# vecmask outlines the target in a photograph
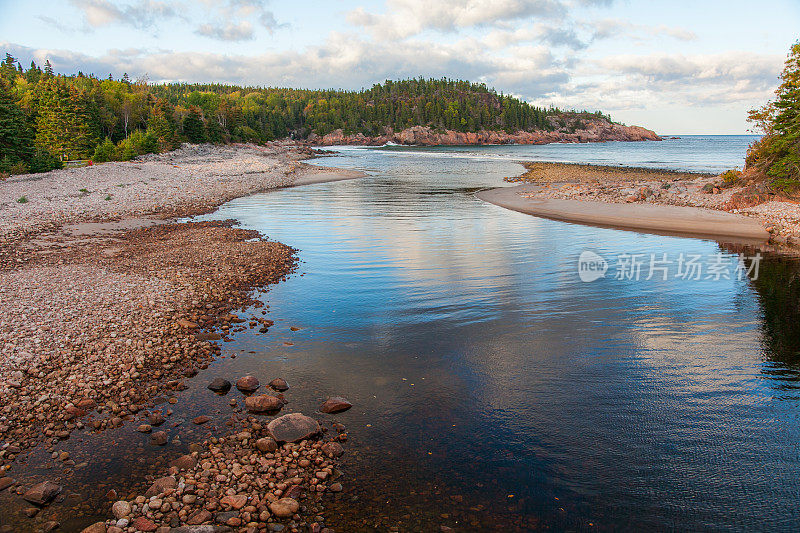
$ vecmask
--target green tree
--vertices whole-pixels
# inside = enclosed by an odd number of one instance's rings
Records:
[[[20,163],[29,161],[33,150],[33,138],[22,110],[18,105],[10,91],[5,81],[0,80],[0,158],[7,170],[12,166]]]
[[[747,167],[754,167],[771,178],[776,186],[789,192],[800,188],[800,42],[796,42],[791,48],[781,75],[782,82],[776,91],[776,99],[759,109],[750,111],[749,120],[755,123],[765,134],[761,141],[752,145],[747,158]]]
[[[67,85],[64,81],[57,78],[48,78],[41,86],[41,91],[39,101],[39,112],[36,122],[36,146],[68,158],[88,156],[96,143],[90,122],[90,118],[83,95],[76,89]]]
[[[202,117],[198,108],[192,107],[183,121],[183,133],[191,143],[202,143],[206,141],[206,132]]]

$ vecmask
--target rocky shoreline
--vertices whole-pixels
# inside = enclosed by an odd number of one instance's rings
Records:
[[[220,344],[246,328],[267,333],[271,325],[254,294],[292,274],[298,262],[294,250],[252,231],[234,227],[232,221],[178,223],[172,218],[206,212],[235,197],[293,184],[356,177],[361,173],[315,168],[299,161],[312,155],[310,149],[287,142],[265,146],[183,146],[180,150],[127,163],[116,163],[14,178],[0,185],[0,392],[5,400],[0,408],[0,496],[14,494],[34,504],[15,517],[0,511],[0,531],[49,530],[58,526],[58,521],[33,519],[62,489],[14,478],[14,465],[32,450],[45,446],[61,464],[77,466],[55,448],[76,431],[88,437],[100,431],[136,424],[157,445],[166,443],[164,432],[151,429],[165,422],[171,409],[156,409],[152,399],[160,395],[176,403],[187,381],[221,352]],[[261,460],[280,461],[284,450],[291,455],[298,449],[316,462],[309,474],[332,467],[333,458],[322,459],[321,441],[304,440],[296,445],[291,443]],[[193,454],[197,460],[231,453],[231,443],[253,444],[225,433],[214,436]],[[252,435],[263,429],[253,415],[240,421]],[[253,530],[253,516],[244,516],[238,529],[256,531],[267,527],[266,520]],[[127,524],[124,531],[154,531],[175,524],[171,518],[151,530]],[[282,476],[276,476],[269,494],[279,494]],[[226,497],[224,483],[216,481],[217,500]],[[213,525],[218,509],[204,504]],[[138,518],[157,522],[161,517],[144,514]],[[270,503],[265,491],[258,505]]]
[[[425,126],[416,126],[397,132],[389,129],[381,136],[366,136],[360,133],[347,135],[340,129],[323,136],[312,134],[308,140],[308,145],[319,146],[354,145],[371,146],[381,146],[390,143],[402,145],[436,146],[514,144],[584,143],[591,142],[622,141],[658,141],[662,140],[655,132],[639,126],[626,126],[599,119],[586,120],[582,128],[573,130],[564,128],[557,128],[552,131],[520,131],[512,133],[492,130],[483,130],[476,132],[462,132],[449,130],[437,131]]]
[[[702,208],[742,215],[758,220],[769,234],[769,242],[776,250],[796,254],[800,245],[800,205],[794,200],[769,194],[761,187],[751,184],[727,183],[721,176],[701,173],[677,172],[668,170],[602,166],[585,164],[525,162],[526,172],[520,176],[506,178],[507,182],[535,184],[541,186],[533,192],[525,192],[524,197],[530,199],[549,199],[628,204],[647,204]]]

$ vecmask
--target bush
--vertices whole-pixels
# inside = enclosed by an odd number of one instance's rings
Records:
[[[96,147],[92,160],[99,163],[106,162],[113,160],[115,150],[115,146],[109,137],[105,139],[105,140]]]
[[[724,185],[729,187],[734,185],[738,183],[742,174],[740,170],[736,169],[732,169],[725,172],[720,176],[722,179]]]
[[[30,161],[29,167],[30,173],[41,173],[56,169],[61,169],[63,165],[60,159],[45,149],[41,148],[37,148],[34,153]]]

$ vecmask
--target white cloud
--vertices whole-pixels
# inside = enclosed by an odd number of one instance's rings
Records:
[[[148,29],[164,19],[179,17],[179,13],[174,6],[162,1],[150,0],[138,0],[132,3],[116,2],[109,0],[71,0],[72,4],[82,12],[87,23],[91,27],[98,27],[116,24],[126,25],[141,29]]]
[[[252,40],[254,37],[254,31],[251,23],[244,21],[245,22],[221,24],[203,24],[198,27],[196,32],[200,35],[226,41],[237,41]]]

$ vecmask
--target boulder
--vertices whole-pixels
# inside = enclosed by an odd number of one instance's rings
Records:
[[[278,447],[277,443],[274,439],[267,437],[258,439],[255,443],[255,446],[259,451],[267,453],[276,451]]]
[[[320,407],[320,411],[324,413],[336,413],[348,410],[352,407],[352,404],[346,399],[342,397],[331,397],[323,403]]]
[[[176,468],[179,470],[189,470],[195,467],[197,462],[195,458],[191,455],[186,454],[174,460],[169,465]]]
[[[269,504],[270,511],[278,518],[288,518],[294,515],[299,510],[300,506],[298,502],[291,498],[282,498]]]
[[[192,525],[199,525],[203,523],[212,520],[213,516],[207,509],[201,509],[190,515],[187,520],[187,524]]]
[[[256,413],[270,412],[280,410],[283,406],[283,401],[276,397],[264,394],[260,395],[250,396],[245,399],[245,405],[248,411]]]
[[[260,386],[259,380],[253,376],[249,375],[240,378],[236,383],[236,387],[243,392],[252,392],[258,389]]]
[[[152,434],[150,440],[151,444],[161,446],[165,445],[167,443],[168,439],[167,433],[163,431],[159,431]]]
[[[344,449],[339,443],[335,442],[328,442],[321,447],[321,451],[330,458],[335,458],[339,457],[344,454]]]
[[[247,504],[247,496],[243,494],[237,495],[227,495],[220,499],[220,504],[227,505],[236,510],[239,510]]]
[[[281,392],[288,390],[289,387],[286,381],[282,378],[274,378],[269,384],[270,387],[275,390]]]
[[[114,517],[119,520],[127,516],[131,513],[132,509],[129,502],[120,500],[115,502],[112,506],[111,510]]]
[[[0,477],[0,492],[4,490],[10,486],[14,484],[15,480],[13,478],[6,476],[2,477]]]
[[[278,442],[297,442],[311,437],[317,435],[321,432],[321,427],[317,421],[300,413],[290,413],[277,418],[269,422],[267,428],[271,436]]]
[[[97,522],[83,529],[80,533],[106,533],[107,531],[105,522]]]
[[[229,381],[222,378],[216,378],[210,382],[207,388],[215,392],[220,393],[226,393],[231,388],[231,384]]]
[[[135,530],[145,532],[151,532],[156,531],[157,527],[155,523],[146,517],[140,516],[135,519],[132,524]]]
[[[50,481],[44,481],[33,486],[24,493],[23,498],[27,501],[36,505],[44,506],[61,492],[62,487]]]
[[[167,490],[177,488],[177,483],[174,477],[170,476],[166,476],[155,480],[148,490],[146,491],[145,496],[149,498],[150,497],[165,493]]]

